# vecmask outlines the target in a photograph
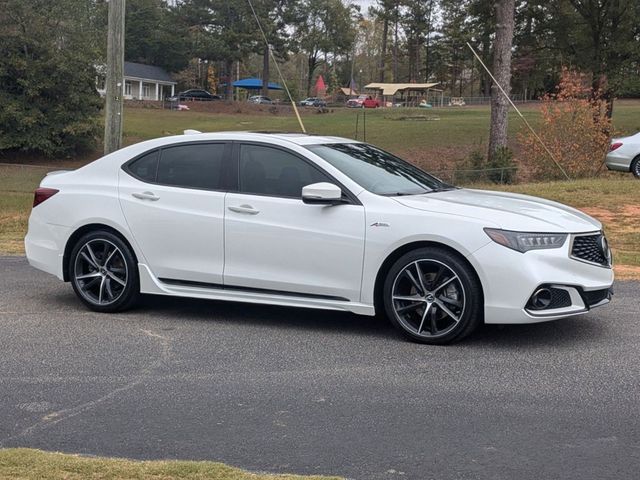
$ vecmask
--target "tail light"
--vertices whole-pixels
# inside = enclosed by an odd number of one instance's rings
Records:
[[[46,188],[40,187],[35,190],[34,195],[33,208],[55,195],[60,190],[50,188]]]
[[[620,142],[616,142],[611,144],[610,147],[609,151],[613,151],[617,149],[623,145],[624,144]]]

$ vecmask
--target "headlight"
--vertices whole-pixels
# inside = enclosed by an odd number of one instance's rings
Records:
[[[568,234],[548,233],[520,232],[489,228],[484,228],[485,233],[495,242],[506,247],[523,253],[530,250],[545,249],[553,249],[562,247],[566,240]]]

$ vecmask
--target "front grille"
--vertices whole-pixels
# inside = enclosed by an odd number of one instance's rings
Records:
[[[607,253],[603,247],[603,235],[599,232],[598,234],[574,236],[571,254],[572,257],[588,262],[604,266],[609,266],[609,261],[607,255]],[[605,239],[605,248],[608,250]]]
[[[554,309],[568,307],[572,305],[570,294],[567,290],[555,288],[551,288],[552,297],[551,298],[551,302],[547,308],[548,309]]]
[[[608,298],[610,293],[608,289],[600,289],[602,290],[584,291],[583,293],[584,299],[588,306],[590,307],[599,303]]]

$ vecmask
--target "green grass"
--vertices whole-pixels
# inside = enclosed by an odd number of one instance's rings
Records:
[[[395,153],[408,155],[432,170],[437,170],[444,163],[450,164],[452,160],[462,160],[472,148],[484,149],[487,142],[491,112],[488,107],[462,107],[464,108],[422,109],[388,109],[366,110],[366,136],[368,141]],[[125,142],[130,143],[169,134],[180,134],[188,128],[204,131],[253,130],[299,131],[299,125],[290,109],[276,115],[269,114],[265,106],[259,116],[247,111],[240,113],[210,113],[191,111],[150,110],[130,108],[125,113]],[[332,113],[320,114],[305,112],[303,120],[308,133],[355,137],[356,117],[359,113],[359,139],[363,134],[363,109],[336,108]],[[640,130],[640,102],[630,101],[616,103],[613,120],[615,130],[625,134]],[[513,110],[510,114],[509,135],[514,146],[517,132],[523,128],[523,123]],[[529,104],[522,106],[523,115],[534,125],[539,121],[538,107]],[[429,117],[429,121],[411,120],[396,120],[400,116],[423,115]],[[441,159],[442,152],[448,153],[448,158]]]
[[[191,480],[341,480],[337,477],[255,474],[219,463],[209,462],[179,461],[138,461],[93,457],[85,457],[73,455],[46,452],[30,449],[0,449],[0,479],[20,479],[24,480],[57,479],[63,480],[106,479],[116,480],[125,479],[148,480],[180,479]]]

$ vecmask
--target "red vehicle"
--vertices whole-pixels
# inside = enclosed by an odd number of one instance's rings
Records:
[[[366,95],[360,95],[356,98],[353,98],[347,101],[347,107],[354,108],[377,108],[381,106],[378,100],[374,99],[370,96]]]
[[[380,107],[380,104],[378,100],[373,98],[370,96],[364,100],[362,104],[363,108],[376,108]]]

